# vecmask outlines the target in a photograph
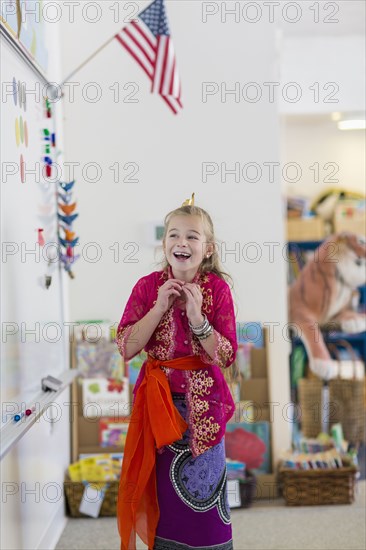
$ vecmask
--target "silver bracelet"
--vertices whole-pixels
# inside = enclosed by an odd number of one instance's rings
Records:
[[[190,327],[194,333],[199,332],[200,332],[204,329],[205,329],[208,323],[208,320],[205,314],[203,314],[204,320],[200,325],[194,326],[192,325],[190,321],[189,320],[189,325]]]
[[[203,334],[199,335],[196,335],[199,340],[203,340],[208,338],[212,333],[213,335],[213,329],[212,325],[209,325],[209,329]]]

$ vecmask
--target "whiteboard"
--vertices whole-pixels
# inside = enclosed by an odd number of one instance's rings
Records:
[[[68,367],[67,349],[68,335],[65,330],[63,304],[63,276],[58,259],[57,212],[57,182],[51,183],[44,178],[44,161],[45,151],[44,128],[55,131],[54,116],[50,119],[46,118],[43,95],[45,83],[36,71],[22,59],[4,37],[0,35],[1,89],[1,242],[2,247],[1,280],[2,359],[1,381],[2,421],[6,420],[5,414],[15,403],[28,402],[41,391],[41,378],[49,374],[56,376]],[[43,229],[44,246],[38,243],[38,229]],[[52,277],[51,284],[47,290],[45,283],[47,275]]]

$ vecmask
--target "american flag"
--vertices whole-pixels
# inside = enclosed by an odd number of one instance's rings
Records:
[[[170,34],[164,0],[154,0],[148,7],[139,14],[137,19],[131,22],[117,34],[116,38],[120,43],[132,56],[139,64],[151,80],[152,84],[151,93],[159,93],[176,115],[183,106],[181,100],[181,85],[179,75],[177,70],[174,49]]]

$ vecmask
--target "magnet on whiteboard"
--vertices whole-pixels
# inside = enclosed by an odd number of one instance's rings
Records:
[[[50,286],[52,281],[52,276],[48,275],[45,275],[45,287],[47,290]]]
[[[48,377],[42,378],[42,390],[45,391],[58,391],[59,389],[62,385],[62,381],[53,377],[49,375]]]

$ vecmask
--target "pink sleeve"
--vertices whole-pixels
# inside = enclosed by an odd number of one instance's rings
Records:
[[[149,281],[148,277],[143,277],[135,285],[129,298],[117,329],[116,342],[119,350],[125,361],[132,358],[126,356],[126,343],[133,340],[137,336],[134,336],[134,327],[135,323],[145,316],[150,309],[149,304],[149,296],[148,289]]]
[[[222,368],[230,367],[234,360],[236,355],[238,344],[237,346],[236,325],[234,307],[233,301],[230,289],[227,283],[219,286],[214,304],[214,315],[212,325],[214,330],[215,344],[215,349],[214,360],[202,347],[202,352],[201,356],[203,361],[209,364],[215,364]]]

